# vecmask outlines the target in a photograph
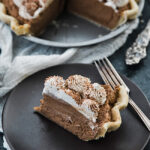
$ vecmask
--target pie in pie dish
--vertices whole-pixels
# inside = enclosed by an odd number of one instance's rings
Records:
[[[105,136],[106,132],[117,130],[120,126],[122,122],[120,114],[120,110],[124,109],[128,104],[128,94],[123,86],[119,86],[113,91],[109,85],[101,85],[97,83],[92,84],[89,78],[78,75],[72,75],[65,80],[59,76],[51,76],[46,79],[44,88],[43,93],[43,99],[39,102],[42,104],[38,107],[34,107],[34,110],[62,127],[77,136],[84,141],[95,140]]]
[[[0,20],[10,25],[12,30],[17,34],[20,35],[37,35],[41,33],[51,21],[57,18],[62,12],[64,10],[68,11],[83,18],[87,19],[90,21],[99,25],[100,24],[107,28],[112,29],[116,28],[120,25],[125,23],[128,19],[133,19],[137,16],[138,10],[138,5],[136,0],[0,0]]]

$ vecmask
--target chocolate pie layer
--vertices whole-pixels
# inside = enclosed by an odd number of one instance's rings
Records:
[[[35,107],[34,110],[62,127],[77,136],[81,139],[85,141],[93,140],[98,139],[105,136],[106,132],[116,130],[121,124],[121,119],[119,110],[125,108],[128,103],[128,95],[123,87],[117,87],[114,92],[109,85],[100,85],[96,83],[92,84],[89,79],[78,75],[73,75],[75,76],[70,76],[66,81],[61,77],[56,77],[56,76],[48,78],[45,82],[45,86],[43,92],[43,100],[40,100],[41,104],[39,107]]]

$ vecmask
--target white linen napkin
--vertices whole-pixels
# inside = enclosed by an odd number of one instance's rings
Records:
[[[4,95],[12,89],[19,83],[24,79],[30,75],[40,70],[53,66],[67,62],[67,61],[71,63],[91,63],[93,60],[102,58],[103,57],[108,56],[112,54],[119,48],[124,44],[128,36],[138,24],[138,19],[137,19],[130,25],[129,29],[120,35],[108,41],[98,44],[98,45],[80,48],[79,49],[73,48],[65,50],[66,49],[54,48],[36,44],[26,40],[24,38],[14,35],[10,30],[8,26],[2,23],[0,23],[0,46],[1,50],[0,59],[0,97],[4,96]]]

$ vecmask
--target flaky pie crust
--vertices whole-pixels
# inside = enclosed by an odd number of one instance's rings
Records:
[[[96,138],[97,139],[101,138],[99,137],[104,137],[107,131],[108,132],[109,132],[117,130],[120,126],[122,122],[120,111],[121,110],[127,107],[129,98],[126,90],[123,86],[121,86],[119,87],[119,91],[118,95],[119,94],[116,102],[111,110],[112,117],[112,121],[110,122],[108,122],[104,123],[99,132]]]
[[[10,25],[11,29],[18,35],[30,35],[32,34],[30,30],[30,28],[31,28],[29,24],[26,24],[20,25],[18,20],[11,16],[7,14],[6,8],[4,4],[0,1],[0,20]],[[140,0],[129,0],[129,4],[131,9],[130,10],[126,10],[122,12],[120,19],[117,26],[115,27],[117,27],[122,24],[126,23],[128,19],[132,19],[136,18],[139,8],[138,10],[138,6],[137,2]]]
[[[30,34],[30,25],[28,24],[20,25],[18,21],[18,20],[11,16],[7,14],[6,8],[2,2],[0,0],[0,20],[10,25],[11,29],[18,35],[21,35]]]
[[[6,7],[5,6],[2,2],[1,0],[0,1],[0,20],[4,22],[9,25],[10,25],[11,29],[18,35],[32,35],[32,32],[30,30],[31,26],[28,24],[22,24],[24,25],[19,24],[19,22],[15,17],[11,16],[8,14],[7,13]],[[53,0],[49,0],[46,7],[51,3],[53,2]]]
[[[131,19],[135,19],[137,16],[139,10],[139,6],[138,6],[137,2],[139,2],[139,0],[129,0],[129,4],[131,9],[123,11],[121,15],[120,22],[119,20],[118,26],[119,26],[125,23],[129,20]]]

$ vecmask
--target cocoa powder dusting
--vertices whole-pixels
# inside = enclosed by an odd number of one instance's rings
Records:
[[[42,7],[39,1],[40,0],[24,0],[23,3],[23,4],[26,8],[28,12],[31,16],[33,16],[35,12],[38,8]]]
[[[73,90],[68,89],[64,89],[65,93],[72,97],[76,102],[77,104],[81,105],[83,101],[83,99],[81,97],[80,93]]]

